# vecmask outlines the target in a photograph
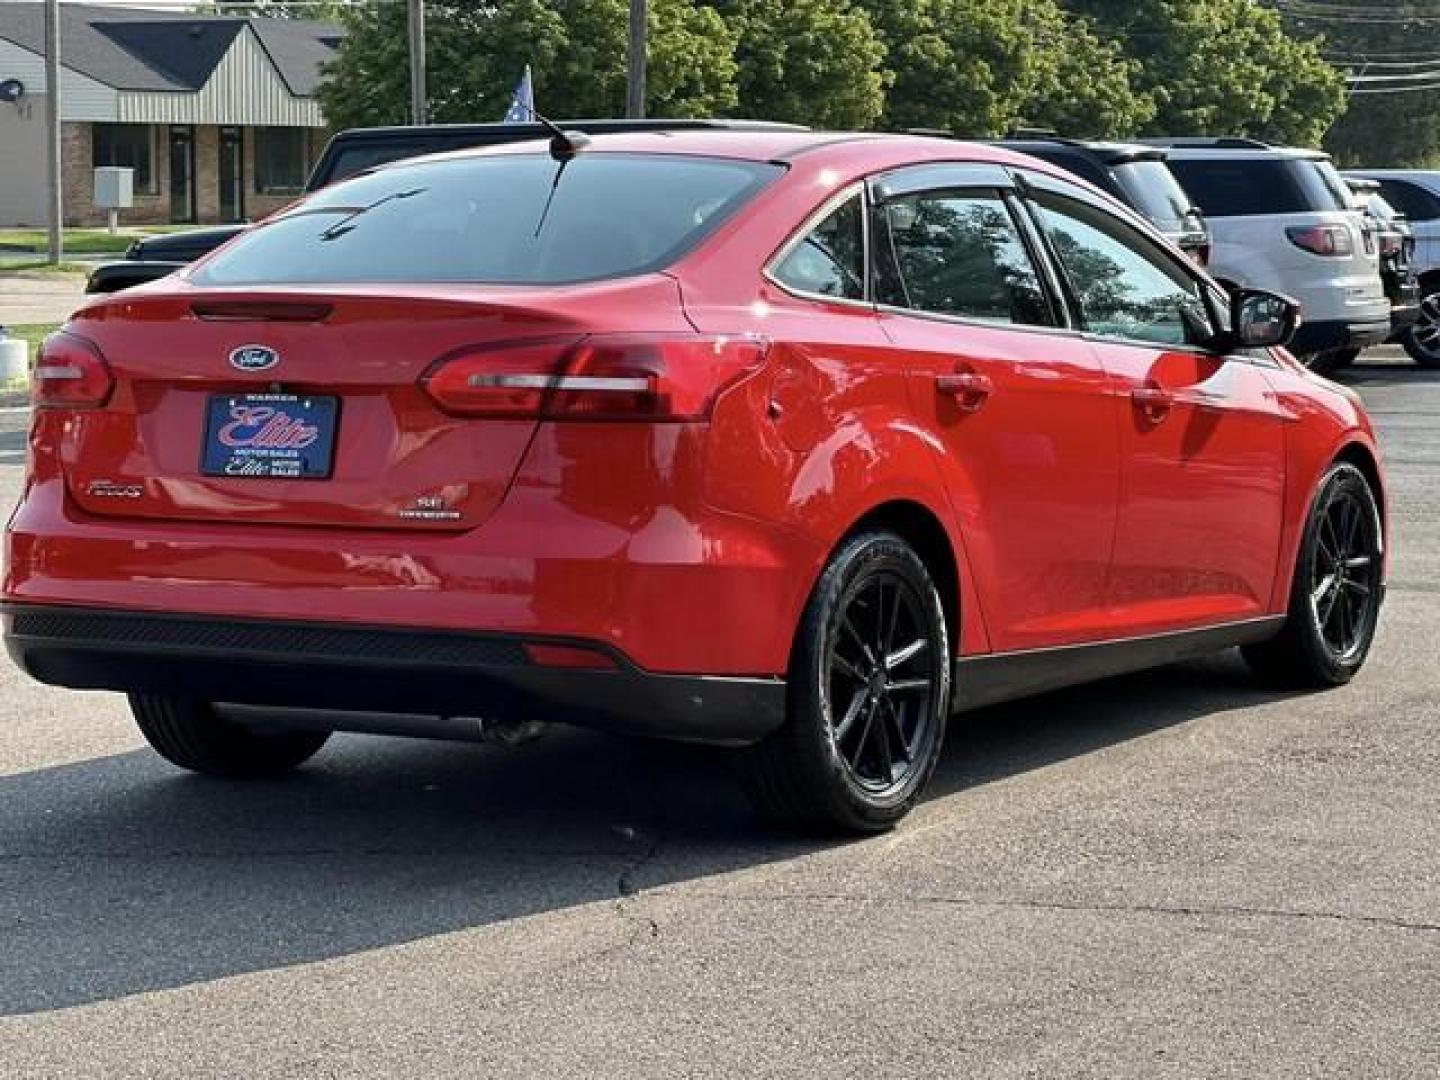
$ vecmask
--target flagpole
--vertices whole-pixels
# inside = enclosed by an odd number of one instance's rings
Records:
[[[629,11],[628,75],[627,84],[627,116],[633,118],[645,118],[647,42],[647,0],[630,0]]]
[[[429,121],[426,64],[426,36],[423,0],[408,0],[409,59],[410,75],[411,110],[412,124],[425,126]]]

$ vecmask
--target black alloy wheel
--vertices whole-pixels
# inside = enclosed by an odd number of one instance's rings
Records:
[[[1334,463],[1320,482],[1307,520],[1296,564],[1286,622],[1276,638],[1243,648],[1245,658],[1260,677],[1277,685],[1299,687],[1330,687],[1348,682],[1365,662],[1375,636],[1384,590],[1383,567],[1384,537],[1376,496],[1363,472],[1350,462]]]
[[[939,726],[931,706],[937,687],[936,648],[920,594],[908,580],[894,572],[880,571],[855,583],[836,610],[827,631],[827,676],[823,708],[835,748],[857,786],[881,796],[906,786],[918,764],[925,761]]]
[[[1363,498],[1353,485],[1336,484],[1330,487],[1327,500],[1319,509],[1310,573],[1310,608],[1315,627],[1335,658],[1343,663],[1368,643],[1368,637],[1380,599],[1380,550],[1379,527],[1372,501]]]
[[[910,810],[928,782],[939,760],[949,708],[951,648],[944,607],[926,565],[904,538],[878,530],[851,536],[834,553],[813,590],[796,636],[787,682],[787,721],[782,728],[746,751],[744,781],[761,816],[781,826],[812,832],[872,833],[891,827]]]
[[[1416,320],[1401,335],[1400,340],[1407,353],[1418,365],[1428,368],[1440,368],[1440,292],[1423,297],[1420,303]]]

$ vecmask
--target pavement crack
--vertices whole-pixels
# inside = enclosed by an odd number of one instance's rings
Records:
[[[932,905],[977,908],[997,908],[1089,912],[1104,912],[1184,917],[1226,917],[1329,921],[1429,933],[1440,932],[1440,923],[1411,920],[1396,917],[1301,909],[1270,908],[1244,905],[1178,905],[1055,901],[997,898],[951,897],[929,895],[907,896],[801,892],[776,894],[706,894],[713,899],[737,899],[763,901],[794,901],[849,902],[902,905]]]

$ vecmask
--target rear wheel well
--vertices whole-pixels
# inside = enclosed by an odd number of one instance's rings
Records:
[[[897,534],[914,548],[931,575],[939,592],[953,649],[958,649],[960,630],[960,610],[959,574],[955,553],[946,530],[938,518],[922,504],[908,501],[894,501],[874,508],[852,526],[839,542],[862,531],[885,530]]]

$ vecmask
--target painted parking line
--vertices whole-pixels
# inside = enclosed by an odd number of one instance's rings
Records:
[[[30,406],[25,405],[23,406],[0,407],[0,415],[19,415],[29,413],[31,410]]]

